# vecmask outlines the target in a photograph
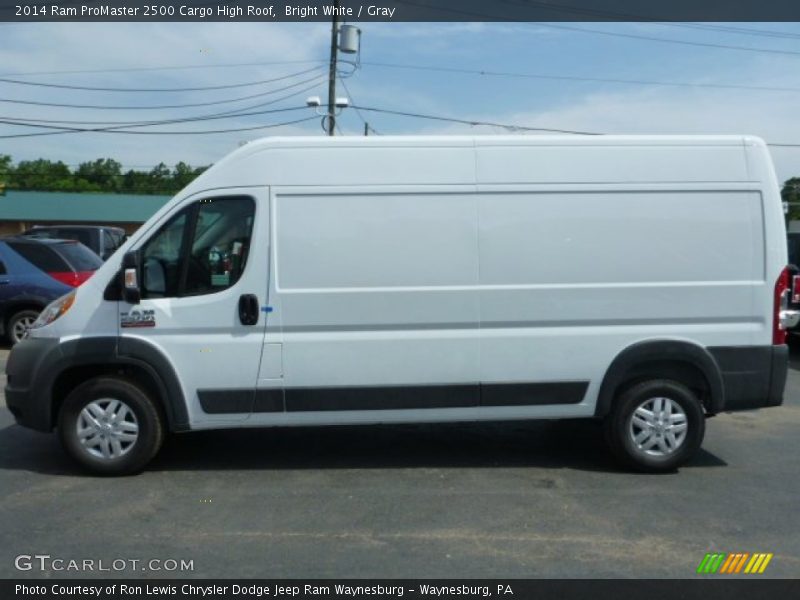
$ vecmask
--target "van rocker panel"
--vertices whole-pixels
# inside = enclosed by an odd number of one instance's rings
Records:
[[[259,413],[272,412],[360,411],[369,410],[404,410],[434,408],[458,408],[578,404],[584,399],[589,381],[567,381],[565,382],[458,384],[394,386],[289,388],[259,389],[254,394],[248,390],[199,390],[198,394],[202,408],[208,414],[252,412]]]

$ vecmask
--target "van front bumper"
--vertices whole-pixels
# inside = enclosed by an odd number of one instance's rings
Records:
[[[53,429],[50,396],[47,392],[54,373],[48,366],[52,367],[61,356],[59,340],[50,338],[26,338],[13,347],[7,361],[6,369],[7,381],[4,391],[7,406],[20,425],[47,433]]]

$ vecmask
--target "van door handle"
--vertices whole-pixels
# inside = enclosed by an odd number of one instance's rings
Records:
[[[244,294],[240,296],[238,308],[240,322],[244,325],[257,325],[259,318],[259,303],[256,295],[252,294]]]

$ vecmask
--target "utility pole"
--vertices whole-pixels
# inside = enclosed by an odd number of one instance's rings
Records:
[[[340,4],[340,0],[335,0],[332,21],[330,58],[328,96],[328,115],[327,128],[329,136],[333,136],[335,129],[335,105],[336,83],[337,54],[338,46],[337,33],[338,35],[338,15]]]
[[[369,126],[367,122],[365,122],[364,125],[364,136],[368,136],[369,132]]]

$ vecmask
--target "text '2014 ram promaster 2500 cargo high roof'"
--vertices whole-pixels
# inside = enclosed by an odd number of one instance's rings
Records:
[[[613,452],[634,467],[657,471],[672,469],[688,460],[701,445],[707,415],[781,404],[787,369],[786,326],[798,316],[785,309],[787,283],[785,225],[776,177],[764,142],[751,137],[503,137],[274,138],[247,144],[208,170],[147,222],[85,285],[49,306],[8,360],[7,402],[19,423],[45,432],[57,428],[69,454],[98,472],[121,473],[141,469],[157,452],[165,432],[234,427],[577,418],[603,419]]]

